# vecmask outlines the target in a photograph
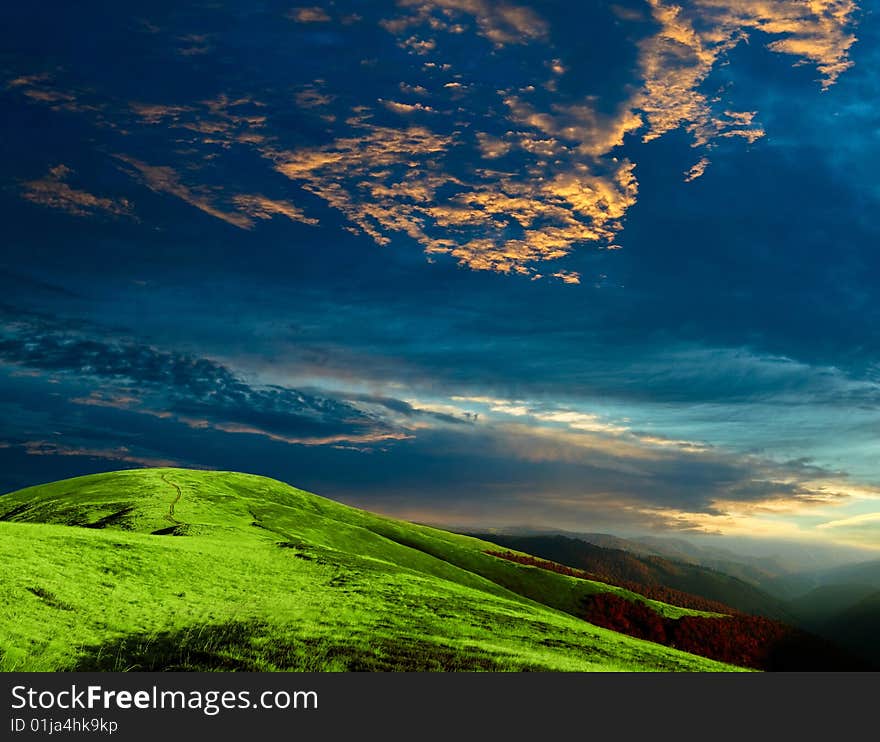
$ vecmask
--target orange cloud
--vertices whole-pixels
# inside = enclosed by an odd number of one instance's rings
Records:
[[[641,43],[639,61],[645,83],[630,105],[644,113],[649,126],[643,138],[648,141],[675,129],[683,128],[692,134],[696,144],[701,145],[718,136],[740,136],[751,142],[764,135],[763,128],[753,125],[754,112],[715,112],[712,104],[699,89],[721,58],[755,31],[782,38],[770,41],[766,46],[772,51],[797,57],[796,64],[813,62],[822,76],[821,87],[827,90],[852,63],[847,56],[856,37],[848,31],[857,7],[854,0],[762,0],[695,0],[693,6],[681,6],[662,0],[648,0],[654,20],[660,25],[658,32]]]
[[[137,102],[133,102],[129,104],[132,111],[145,123],[153,125],[162,123],[168,121],[177,121],[182,115],[190,113],[196,109],[190,106],[165,105],[161,104],[150,104]]]
[[[552,137],[570,142],[580,153],[598,157],[606,155],[615,148],[623,144],[624,136],[641,128],[643,123],[639,114],[623,106],[615,116],[600,115],[591,105],[552,105],[549,112],[541,112],[517,96],[507,96],[504,101],[510,110],[512,121],[524,124]]]
[[[505,156],[511,149],[513,145],[504,139],[492,136],[486,133],[478,132],[476,135],[480,151],[483,157],[487,159],[494,159]]]
[[[282,215],[293,221],[313,225],[318,224],[318,219],[307,217],[302,210],[289,202],[270,199],[258,194],[252,195],[235,195],[232,200],[241,211],[252,217],[265,220],[270,219],[275,215]]]
[[[25,182],[22,197],[34,203],[64,211],[77,216],[87,216],[102,212],[117,216],[133,217],[133,205],[126,199],[113,199],[96,196],[86,191],[74,189],[66,181],[73,171],[62,164],[50,169],[47,175],[40,179]]]
[[[330,17],[324,9],[318,6],[312,6],[310,7],[300,7],[294,8],[287,13],[287,17],[299,23],[321,23],[331,21]]]
[[[229,99],[225,94],[214,99],[201,101],[197,104],[184,106],[137,102],[129,103],[129,108],[142,123],[153,125],[162,124],[195,132],[202,135],[201,142],[208,144],[217,144],[227,149],[234,143],[260,144],[265,140],[260,131],[266,124],[266,116],[253,110],[262,108],[262,104],[250,98]],[[316,104],[321,101],[313,100]]]
[[[858,8],[856,0],[764,0],[758,3],[751,0],[697,0],[698,11],[703,18],[709,18],[720,29],[740,28],[756,30],[771,36],[783,36],[768,43],[767,47],[772,51],[797,57],[796,65],[804,60],[815,64],[822,77],[821,84],[824,90],[834,84],[840,75],[854,63],[849,59],[849,51],[857,39],[849,29]]]
[[[59,89],[53,85],[51,75],[44,73],[38,74],[22,75],[8,81],[6,85],[7,89],[18,91],[32,102],[48,105],[53,110],[79,113],[88,112],[95,112],[99,110],[97,106],[81,102],[76,94]]]
[[[703,157],[685,173],[685,182],[692,182],[701,177],[705,172],[710,163],[709,158]]]
[[[559,271],[551,275],[559,279],[564,283],[577,285],[580,284],[580,277],[578,273],[570,271]]]
[[[712,71],[726,60],[729,52],[752,37],[760,38],[772,52],[790,57],[795,64],[814,64],[826,89],[850,66],[856,0],[694,0],[686,4],[663,0],[646,0],[644,14],[613,10],[624,21],[639,24],[648,35],[636,42],[637,80],[615,107],[561,95],[555,82],[574,67],[552,43],[552,29],[535,11],[505,0],[397,0],[398,13],[380,24],[413,54],[442,54],[445,35],[475,32],[494,44],[493,55],[509,45],[530,44],[547,54],[536,69],[545,79],[526,79],[497,92],[498,99],[486,103],[486,84],[440,59],[417,60],[415,66],[425,78],[397,85],[405,100],[379,99],[379,106],[406,119],[387,126],[388,116],[365,106],[353,107],[348,117],[326,109],[335,99],[322,79],[298,90],[295,102],[330,124],[349,126],[327,144],[287,151],[271,133],[264,106],[253,98],[221,96],[184,105],[133,103],[128,107],[137,124],[187,130],[178,141],[213,146],[206,159],[223,155],[216,149],[250,145],[278,171],[346,216],[348,231],[365,234],[382,246],[400,234],[419,244],[427,256],[449,255],[464,267],[538,278],[547,274],[574,285],[580,277],[566,266],[543,267],[588,243],[616,250],[627,213],[640,196],[635,163],[617,154],[628,137],[639,135],[646,143],[673,131],[686,131],[695,147],[709,149],[725,138],[754,142],[765,135],[756,110],[734,110],[725,104],[723,91],[711,98],[703,91]],[[119,156],[151,190],[172,195],[216,218],[245,230],[277,214],[309,225],[316,222],[291,202],[256,194],[227,194],[219,187],[186,183],[176,170]],[[23,75],[6,83],[32,100],[68,110],[87,110],[77,94],[58,90],[46,75]],[[62,178],[50,184],[29,183],[31,200],[43,199],[67,210],[123,208],[65,185]],[[324,7],[293,8],[288,16],[302,23],[324,23],[331,19]],[[703,155],[683,176],[689,183],[702,176],[710,159]],[[478,163],[469,170],[461,166],[470,154]],[[110,124],[101,108],[101,124]]]
[[[115,157],[133,168],[138,179],[147,187],[157,193],[165,193],[176,197],[207,214],[241,229],[253,229],[254,219],[267,220],[276,215],[284,216],[293,221],[312,225],[317,224],[319,220],[306,216],[301,209],[288,201],[271,199],[260,194],[235,194],[228,199],[234,210],[224,210],[216,204],[223,196],[223,190],[217,187],[189,186],[181,182],[179,174],[172,168],[167,166],[152,166],[126,155],[115,155]]]
[[[635,201],[638,189],[632,162],[611,163],[612,169],[599,176],[584,165],[568,167],[551,179],[533,179],[476,171],[470,181],[447,174],[441,163],[458,143],[455,135],[437,135],[421,125],[400,129],[369,124],[365,118],[351,120],[361,131],[360,136],[339,138],[327,146],[290,152],[266,152],[275,162],[276,169],[345,214],[355,227],[381,245],[389,244],[392,232],[404,233],[420,244],[428,255],[449,254],[471,269],[535,275],[534,263],[562,258],[579,243],[611,240],[621,228],[626,211]],[[485,151],[503,156],[505,142],[484,136],[478,138]],[[508,227],[514,223],[522,230],[520,236],[510,237]],[[437,196],[441,186],[454,192],[439,202]],[[576,283],[577,275],[565,271],[565,283]]]
[[[522,44],[546,38],[549,30],[546,22],[532,10],[523,6],[491,0],[398,0],[398,4],[409,12],[407,16],[383,22],[383,26],[393,33],[398,33],[412,26],[426,24],[434,30],[444,30],[459,34],[463,30],[455,20],[456,16],[471,16],[476,23],[478,32],[499,47],[509,44]]]
[[[90,406],[103,407],[115,409],[131,409],[140,405],[141,401],[140,398],[127,394],[107,394],[99,392],[93,392],[87,397],[72,398],[70,401],[75,404]]]
[[[638,200],[634,163],[613,156],[628,135],[640,133],[646,143],[678,128],[690,133],[696,146],[706,146],[720,138],[740,138],[751,144],[765,134],[754,111],[727,110],[701,92],[704,81],[729,51],[754,31],[785,37],[769,41],[769,48],[817,65],[827,87],[848,64],[847,54],[853,38],[847,31],[854,7],[852,0],[819,0],[806,4],[789,0],[698,0],[686,7],[664,0],[647,0],[656,31],[639,43],[638,63],[643,81],[612,113],[601,112],[595,101],[547,103],[533,85],[498,91],[509,113],[505,135],[475,131],[476,146],[484,159],[512,162],[508,155],[515,152],[533,159],[507,173],[475,169],[473,179],[456,178],[455,190],[448,187],[452,181],[435,171],[433,183],[443,185],[447,198],[424,208],[418,198],[407,198],[418,181],[416,174],[402,180],[396,168],[415,167],[418,157],[378,162],[385,169],[370,174],[370,188],[350,185],[365,173],[342,150],[359,149],[348,140],[306,154],[308,165],[287,165],[283,171],[298,180],[308,168],[311,190],[338,208],[379,244],[389,244],[391,232],[403,232],[418,241],[428,255],[448,253],[468,268],[537,276],[536,263],[565,257],[579,244],[598,242],[613,248],[627,212]],[[438,49],[437,35],[468,16],[474,19],[477,31],[498,46],[550,40],[550,27],[531,11],[510,4],[473,0],[400,0],[405,13],[381,24],[417,52]],[[432,165],[442,173],[444,157],[460,140],[453,134],[432,157]],[[427,106],[381,101],[386,107],[401,114],[434,109]],[[545,64],[554,76],[564,75],[569,65],[558,56],[550,56]],[[684,176],[689,183],[702,175],[710,161],[704,156]],[[549,272],[569,284],[580,279],[573,271]],[[368,134],[361,145],[366,153],[373,146]],[[318,175],[334,171],[332,185]],[[430,61],[430,70],[449,66]],[[431,196],[430,187],[418,190]]]
[[[299,106],[303,108],[319,108],[327,106],[332,103],[335,97],[321,91],[317,85],[312,84],[304,87],[301,91],[296,94],[296,101]]]
[[[379,101],[387,110],[403,115],[408,115],[416,113],[435,113],[434,109],[422,103],[408,104],[390,100],[380,99]]]
[[[181,182],[180,177],[173,168],[166,166],[152,166],[127,155],[115,155],[116,158],[132,167],[143,184],[154,192],[172,195],[210,215],[242,229],[250,229],[253,224],[252,220],[243,214],[223,211],[213,204],[217,190],[203,187],[190,187]]]
[[[774,472],[769,469],[763,473],[768,476],[768,484],[775,484],[780,492],[753,501],[720,497],[711,502],[711,511],[688,511],[675,508],[632,506],[633,512],[651,517],[666,527],[710,534],[717,533],[750,537],[781,538],[832,541],[853,546],[879,549],[876,524],[880,519],[880,513],[845,515],[856,499],[880,500],[880,491],[856,486],[847,481],[827,481],[793,480],[784,477],[775,482],[772,478]],[[816,519],[834,514],[842,517],[815,524]]]

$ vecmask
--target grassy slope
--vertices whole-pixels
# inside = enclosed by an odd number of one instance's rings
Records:
[[[82,477],[0,495],[0,670],[110,669],[409,669],[726,670],[728,666],[595,627],[573,617],[584,594],[605,589],[648,604],[671,617],[698,613],[646,600],[625,591],[486,556],[488,542],[375,516],[262,477],[233,473],[151,468]]]

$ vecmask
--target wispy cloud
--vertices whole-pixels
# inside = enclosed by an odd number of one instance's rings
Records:
[[[249,216],[260,219],[270,219],[275,215],[282,215],[293,221],[313,225],[318,224],[318,219],[307,217],[303,211],[288,201],[274,200],[258,194],[244,194],[235,196],[231,200],[240,210]]]
[[[666,436],[620,414],[579,405],[485,394],[463,394],[428,399],[349,391],[366,385],[357,375],[331,392],[311,387],[251,382],[225,364],[109,336],[91,327],[60,325],[46,318],[21,316],[6,325],[0,355],[8,367],[43,371],[46,375],[22,377],[18,383],[34,385],[54,379],[56,390],[88,390],[67,396],[67,403],[101,420],[92,440],[79,442],[72,431],[62,441],[45,437],[5,441],[34,455],[95,458],[147,466],[173,457],[111,442],[115,425],[133,429],[124,416],[135,416],[160,429],[188,429],[209,437],[234,436],[268,445],[315,451],[381,452],[381,492],[408,492],[408,507],[427,510],[422,498],[430,499],[437,513],[471,512],[470,522],[479,522],[474,502],[501,524],[539,517],[543,524],[588,528],[603,523],[642,529],[653,527],[689,533],[757,534],[810,540],[825,530],[849,542],[852,528],[869,525],[852,512],[880,500],[880,489],[855,482],[847,475],[804,460],[784,461],[708,443],[700,439]],[[185,445],[179,455],[213,465],[221,465],[216,452],[195,457]],[[357,484],[362,497],[371,496],[367,484]],[[430,485],[424,484],[424,471],[433,472]],[[180,441],[197,439],[176,434]],[[412,389],[396,385],[401,394]]]
[[[296,7],[287,12],[287,17],[299,23],[309,24],[312,23],[322,23],[329,22],[331,19],[325,9],[319,6],[310,6],[306,7]]]
[[[102,107],[93,100],[85,100],[88,96],[83,95],[80,91],[64,88],[57,83],[50,72],[20,75],[9,80],[6,84],[6,89],[19,93],[32,102],[38,104],[46,106],[55,111],[96,114],[100,112]]]
[[[182,56],[188,57],[205,55],[212,51],[211,36],[207,34],[189,34],[180,38],[182,44],[176,52]]]
[[[709,159],[703,156],[699,161],[692,166],[685,174],[684,182],[692,182],[703,176],[710,163]]]
[[[524,5],[488,0],[398,0],[398,4],[405,10],[404,16],[383,22],[386,29],[396,34],[414,27],[428,25],[432,30],[459,33],[463,30],[461,21],[468,19],[476,23],[477,32],[499,47],[511,44],[523,44],[538,39],[545,39],[548,34],[548,25],[537,13]]]
[[[250,97],[232,98],[223,94],[212,99],[195,101],[186,105],[136,101],[129,102],[127,107],[138,122],[152,126],[162,125],[172,129],[182,129],[192,133],[192,141],[226,150],[237,144],[254,145],[265,142],[263,131],[267,118],[261,111],[264,104]]]
[[[28,455],[39,456],[85,457],[146,467],[169,467],[182,466],[181,462],[171,459],[154,457],[147,455],[140,455],[123,446],[112,448],[94,448],[64,445],[48,441],[28,441],[21,446]]]
[[[243,214],[221,210],[216,204],[218,188],[209,189],[203,186],[189,186],[182,182],[179,174],[172,167],[151,165],[128,155],[116,154],[117,159],[131,167],[140,181],[148,188],[157,193],[164,193],[174,196],[209,215],[242,229],[252,228],[253,221]]]
[[[273,440],[306,445],[321,445],[346,441],[364,444],[403,440],[411,436],[405,421],[407,408],[392,409],[389,403],[374,400],[372,405],[363,397],[349,401],[342,397],[274,385],[252,385],[216,361],[160,349],[127,340],[93,336],[87,331],[75,331],[41,318],[22,316],[0,336],[0,359],[25,368],[41,370],[80,379],[90,379],[102,385],[100,390],[70,399],[73,404],[134,412],[164,419],[173,418],[192,427],[207,427],[222,431],[260,435]],[[377,414],[376,405],[385,410],[387,414]]]
[[[47,207],[61,210],[73,215],[83,217],[101,213],[117,216],[133,217],[133,206],[130,201],[124,198],[115,199],[97,196],[84,190],[74,189],[67,181],[74,172],[65,165],[58,165],[51,168],[45,176],[39,179],[24,182],[21,196],[27,200]]]
[[[821,529],[846,528],[854,526],[861,526],[871,524],[880,524],[880,512],[872,512],[846,518],[821,523],[815,527]]]
[[[402,115],[409,115],[419,113],[435,113],[434,109],[429,106],[418,102],[411,104],[390,100],[380,99],[380,103],[388,110]]]
[[[318,223],[317,219],[306,216],[302,210],[288,201],[272,199],[260,194],[241,194],[227,195],[219,186],[189,185],[182,182],[180,175],[171,166],[154,166],[132,157],[120,154],[115,157],[133,168],[136,177],[150,190],[174,196],[205,213],[239,228],[248,230],[253,228],[255,219],[267,220],[276,215],[284,216],[292,221],[313,225]],[[221,204],[225,199],[231,208],[222,209]]]

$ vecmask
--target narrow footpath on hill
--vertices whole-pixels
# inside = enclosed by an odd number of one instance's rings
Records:
[[[179,485],[168,480],[163,473],[160,478],[167,484],[173,487],[176,491],[176,496],[172,501],[169,506],[168,512],[165,517],[170,521],[177,525],[183,525],[183,523],[175,518],[175,506],[180,500],[182,495],[182,491]]]

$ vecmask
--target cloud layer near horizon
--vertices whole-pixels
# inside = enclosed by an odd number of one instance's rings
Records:
[[[776,461],[760,455],[741,455],[697,441],[675,439],[633,428],[631,422],[604,414],[530,401],[454,395],[440,401],[341,391],[331,392],[246,381],[217,361],[144,345],[88,325],[71,326],[36,315],[6,322],[0,350],[7,385],[18,391],[0,401],[7,421],[3,428],[4,454],[104,461],[111,465],[166,466],[170,465],[227,466],[230,453],[216,453],[229,445],[249,452],[240,463],[243,469],[291,455],[304,482],[330,486],[343,495],[364,498],[389,511],[449,522],[458,518],[485,525],[539,522],[573,529],[615,524],[617,528],[786,538],[810,536],[791,519],[815,518],[820,531],[865,525],[871,518],[846,516],[849,507],[880,499],[880,488],[860,486],[845,474],[801,460]],[[16,424],[45,412],[39,389],[49,386],[60,396],[53,415],[57,429],[50,436],[33,438],[16,433]],[[308,456],[312,448],[373,455],[372,460],[355,464],[349,473],[336,472],[332,486],[325,478],[326,455]],[[142,439],[141,430],[151,430],[150,444],[120,445],[120,441]],[[254,456],[254,446],[230,441],[259,440],[266,449]],[[382,474],[372,470],[378,455]]]

